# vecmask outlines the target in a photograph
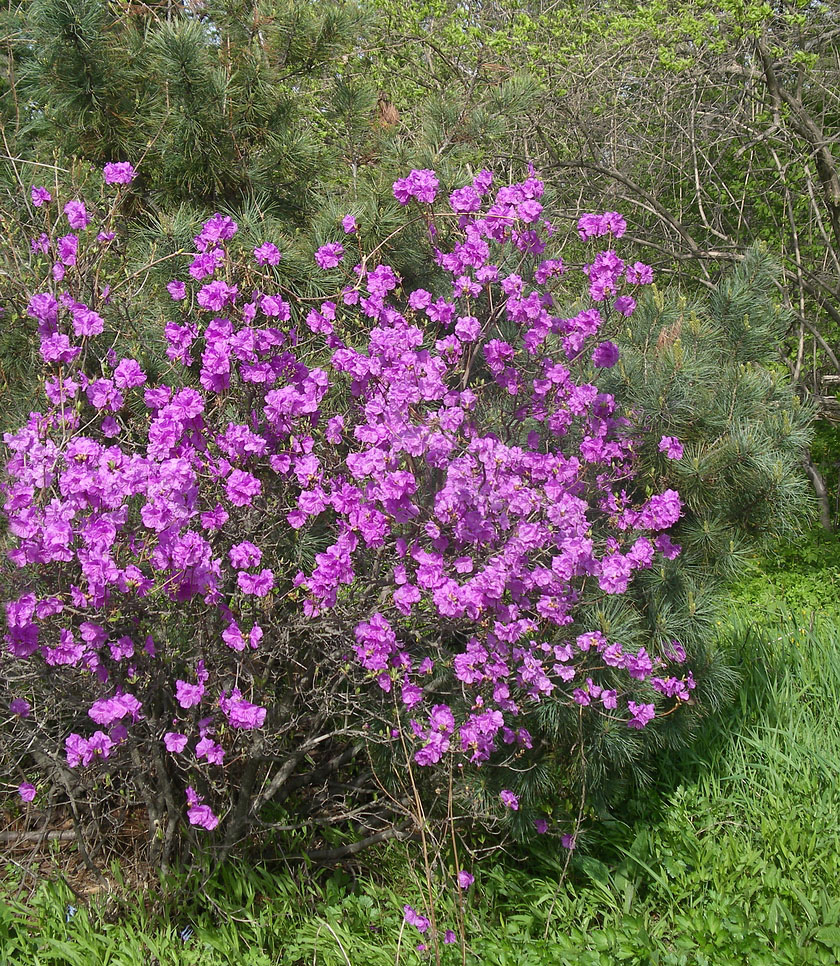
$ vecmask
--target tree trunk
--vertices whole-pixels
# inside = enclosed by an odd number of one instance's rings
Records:
[[[810,455],[805,458],[803,464],[815,491],[819,503],[820,521],[823,528],[828,531],[832,530],[831,510],[828,491],[824,479],[811,460]]]

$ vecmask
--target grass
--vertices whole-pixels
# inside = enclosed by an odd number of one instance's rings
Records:
[[[813,612],[840,625],[840,542],[835,534],[818,530],[810,533],[795,543],[780,546],[765,557],[756,557],[751,563],[750,569],[734,590],[733,602],[738,611],[764,623],[770,618],[783,621],[790,613],[802,615],[808,623]]]
[[[728,632],[744,678],[737,702],[714,722],[688,757],[664,763],[660,782],[640,808],[604,822],[575,853],[566,878],[558,888],[563,856],[543,853],[517,863],[510,859],[480,869],[466,910],[467,963],[578,966],[741,966],[835,964],[840,960],[840,706],[840,621],[758,611],[752,590]],[[43,883],[25,906],[12,898],[16,870],[7,868],[8,899],[0,905],[0,963],[136,966],[315,964],[322,966],[390,966],[428,961],[429,954],[415,949],[421,935],[402,925],[402,903],[423,905],[406,852],[397,847],[383,851],[359,879],[340,871],[319,876],[230,866],[201,887],[197,874],[161,891],[81,905],[60,881]],[[455,906],[446,899],[437,910],[443,928],[457,929]],[[443,947],[443,963],[462,963],[460,944]]]

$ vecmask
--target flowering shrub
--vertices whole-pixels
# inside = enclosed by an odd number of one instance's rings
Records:
[[[169,370],[153,381],[136,357],[118,352],[121,299],[133,298],[123,278],[105,279],[106,254],[118,228],[78,198],[54,204],[45,189],[31,191],[47,223],[32,245],[48,262],[47,282],[34,279],[26,311],[38,328],[45,405],[6,438],[5,509],[11,541],[3,673],[11,748],[36,748],[22,778],[58,783],[78,808],[120,785],[145,803],[152,836],[166,857],[185,828],[217,830],[226,849],[288,802],[300,823],[354,820],[367,830],[412,829],[402,792],[410,782],[421,798],[442,773],[457,776],[455,794],[473,800],[474,775],[494,768],[501,777],[491,812],[515,811],[546,832],[555,792],[523,796],[515,783],[525,761],[553,751],[523,723],[532,709],[550,705],[626,731],[656,727],[657,708],[670,712],[689,700],[694,683],[679,641],[651,650],[608,637],[594,619],[595,608],[628,590],[636,574],[680,553],[666,532],[682,514],[677,491],[638,493],[633,484],[643,427],[638,427],[592,379],[619,359],[609,328],[634,312],[637,288],[652,279],[647,265],[626,265],[611,247],[596,250],[576,269],[559,258],[559,234],[543,216],[543,184],[535,177],[494,190],[486,170],[433,211],[441,190],[434,172],[423,169],[393,185],[397,202],[417,205],[443,278],[439,291],[403,291],[396,271],[363,250],[364,228],[349,215],[336,230],[344,237],[314,252],[317,268],[338,280],[335,298],[308,301],[276,286],[279,250],[266,239],[247,263],[230,256],[235,221],[217,213],[204,224],[182,276],[167,284],[173,310],[163,327]],[[625,221],[609,213],[582,217],[577,229],[583,241],[620,239]],[[107,165],[104,180],[120,192],[135,174],[130,164]],[[668,437],[652,443],[669,459],[681,457],[680,440]],[[569,314],[560,302],[586,298]]]

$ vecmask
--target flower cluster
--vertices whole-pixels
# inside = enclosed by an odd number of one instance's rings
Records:
[[[398,273],[385,264],[357,264],[339,294],[315,307],[243,283],[279,261],[281,252],[269,241],[254,249],[250,276],[235,265],[226,245],[239,228],[217,213],[203,225],[185,275],[166,286],[173,301],[194,306],[164,327],[167,357],[179,372],[172,380],[153,382],[137,359],[109,352],[107,300],[86,304],[72,279],[92,216],[78,199],[63,208],[74,234],[59,239],[53,285],[33,293],[26,311],[37,325],[44,368],[45,407],[4,440],[10,452],[2,495],[23,592],[6,603],[5,648],[14,659],[49,666],[56,680],[83,680],[100,688],[86,715],[101,729],[66,736],[65,762],[77,769],[120,754],[130,735],[141,735],[173,759],[192,751],[195,769],[222,770],[248,732],[269,731],[277,695],[254,669],[283,629],[270,610],[281,602],[309,620],[334,615],[348,630],[347,673],[369,687],[372,701],[391,702],[416,765],[432,768],[448,755],[476,765],[532,746],[531,734],[516,720],[526,708],[551,699],[644,729],[657,714],[653,701],[636,701],[639,683],[673,703],[688,700],[694,679],[680,672],[679,650],[653,656],[608,639],[589,623],[587,602],[627,591],[636,573],[680,552],[666,534],[681,514],[680,497],[672,490],[634,499],[632,485],[639,430],[587,376],[618,361],[618,347],[604,336],[614,318],[632,314],[636,287],[651,280],[646,265],[627,266],[613,249],[595,252],[582,280],[592,304],[579,312],[563,312],[559,288],[571,275],[559,257],[544,257],[555,230],[542,216],[543,183],[535,176],[491,193],[492,174],[483,172],[448,196],[460,228],[453,247],[432,253],[444,279],[437,291],[400,294]],[[161,600],[175,613],[204,613],[201,648],[190,656],[150,617]],[[312,529],[328,537],[311,565],[287,576],[276,546]],[[434,172],[423,169],[395,182],[399,202],[433,203],[440,183]],[[620,237],[626,226],[617,214],[581,218],[581,238]],[[191,785],[186,790],[188,823],[212,831],[220,820]],[[330,241],[314,254],[319,269],[332,272],[344,259],[343,245]],[[106,166],[106,183],[128,184],[135,171],[126,163]],[[681,457],[679,440],[665,436],[659,446],[671,460]],[[511,812],[521,807],[516,793],[505,788],[499,802]],[[24,719],[31,706],[18,695],[12,711]],[[34,205],[51,201],[45,189],[32,189]],[[345,217],[344,233],[359,231],[354,218]]]

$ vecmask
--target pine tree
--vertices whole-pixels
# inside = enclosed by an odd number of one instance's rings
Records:
[[[758,549],[797,535],[813,521],[815,506],[802,463],[812,436],[813,409],[798,399],[778,363],[778,347],[790,319],[775,301],[778,267],[757,248],[704,299],[690,303],[676,294],[653,289],[630,318],[617,321],[612,336],[622,349],[618,365],[599,375],[599,381],[648,431],[638,457],[637,497],[671,488],[680,492],[685,511],[670,536],[683,550],[676,558],[639,574],[627,595],[593,597],[581,611],[589,615],[590,626],[567,628],[569,638],[585,630],[597,630],[632,652],[644,647],[652,657],[667,654],[676,640],[685,649],[697,683],[690,702],[664,701],[650,689],[635,700],[657,701],[657,726],[635,731],[604,716],[580,714],[580,709],[545,701],[530,716],[529,727],[540,737],[518,790],[523,808],[516,821],[523,835],[536,815],[547,813],[572,827],[585,801],[585,814],[614,807],[656,774],[657,758],[665,748],[675,753],[689,745],[704,719],[731,697],[735,677],[718,630],[726,611],[726,587]],[[681,460],[668,459],[658,448],[663,436],[677,437],[685,447]],[[484,774],[488,790],[496,790],[492,770]]]

